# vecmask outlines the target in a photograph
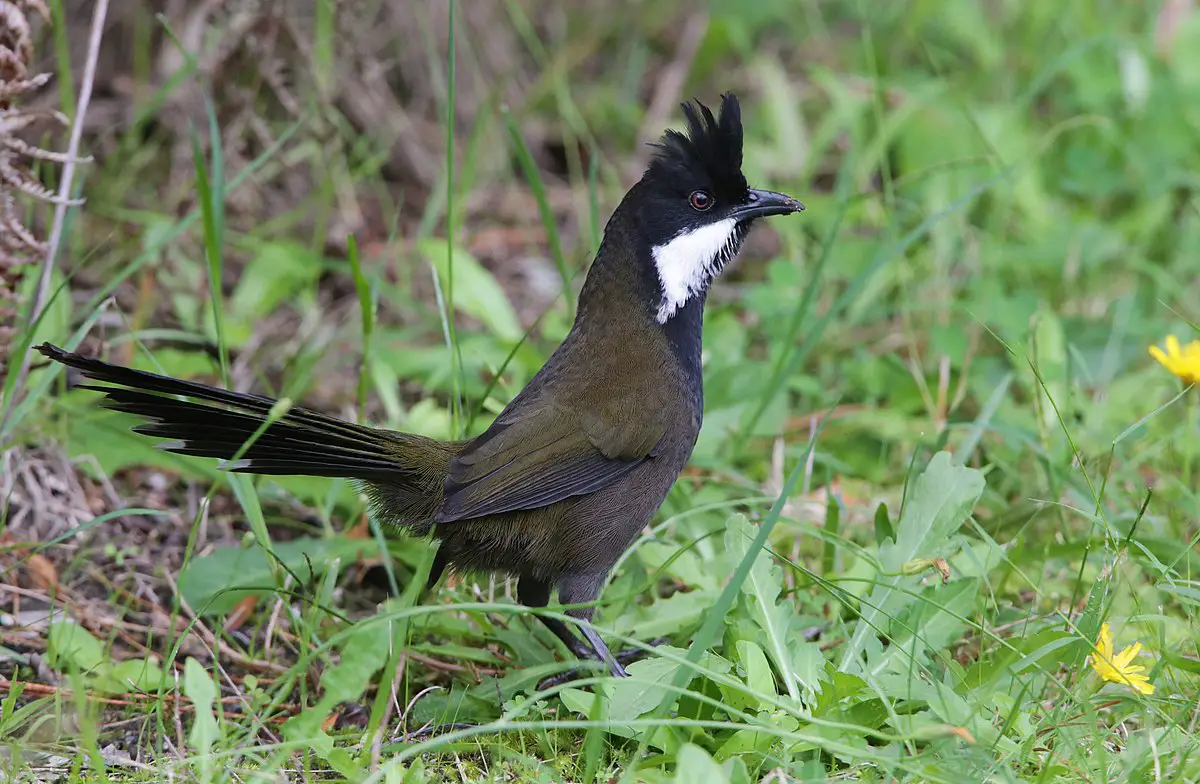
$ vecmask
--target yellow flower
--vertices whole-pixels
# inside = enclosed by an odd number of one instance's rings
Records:
[[[1194,340],[1181,349],[1179,341],[1174,335],[1169,335],[1165,341],[1166,352],[1156,346],[1149,346],[1149,353],[1173,374],[1189,384],[1200,383],[1200,340]]]
[[[1114,654],[1111,632],[1108,624],[1104,623],[1101,628],[1099,638],[1095,647],[1096,653],[1090,657],[1091,666],[1103,680],[1127,685],[1146,696],[1154,693],[1155,687],[1149,683],[1145,671],[1145,667],[1131,663],[1141,650],[1141,643],[1137,642]]]

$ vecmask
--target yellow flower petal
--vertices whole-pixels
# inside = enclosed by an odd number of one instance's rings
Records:
[[[1149,683],[1146,675],[1140,675],[1136,674],[1127,674],[1121,681],[1143,694],[1154,694],[1154,686]]]
[[[1102,680],[1129,686],[1140,693],[1148,695],[1154,693],[1154,686],[1149,683],[1145,666],[1133,664],[1133,660],[1141,653],[1142,645],[1138,641],[1114,654],[1110,626],[1105,622],[1101,627],[1095,647],[1095,653],[1090,659],[1091,666]]]
[[[1176,336],[1170,334],[1164,339],[1165,351],[1157,346],[1149,346],[1148,350],[1152,357],[1168,370],[1186,383],[1193,384],[1200,383],[1200,340],[1192,341],[1182,348]]]

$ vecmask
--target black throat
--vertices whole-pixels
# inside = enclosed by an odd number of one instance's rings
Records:
[[[650,319],[664,331],[671,350],[700,395],[702,380],[702,327],[706,292],[702,292],[693,296],[668,319],[665,324],[659,325],[656,319]]]

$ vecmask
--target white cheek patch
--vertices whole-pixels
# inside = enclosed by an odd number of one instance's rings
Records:
[[[657,322],[664,323],[693,296],[703,290],[736,249],[736,221],[731,217],[678,235],[665,244],[653,247],[652,253],[663,292],[663,298],[657,313]]]

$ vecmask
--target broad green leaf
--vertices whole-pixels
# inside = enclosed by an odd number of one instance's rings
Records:
[[[194,658],[188,657],[185,663],[182,685],[183,692],[192,703],[194,710],[192,726],[189,735],[189,742],[193,756],[196,760],[202,780],[208,780],[211,773],[211,761],[209,753],[218,739],[218,726],[214,709],[217,697],[217,687],[207,670]]]
[[[96,672],[100,675],[95,679],[94,687],[101,691],[117,694],[140,693],[151,693],[156,692],[167,684],[167,677],[156,659],[133,659],[107,663]]]
[[[765,755],[770,753],[772,747],[778,743],[778,739],[775,735],[756,731],[752,729],[738,729],[717,749],[714,755],[715,759],[723,762],[744,755]]]
[[[888,633],[891,643],[879,656],[871,661],[872,670],[890,669],[897,672],[912,671],[914,657],[919,666],[928,662],[926,653],[944,650],[962,637],[967,625],[961,618],[970,617],[981,585],[977,579],[962,579],[943,586],[940,582],[923,589],[917,597],[899,609],[888,625]]]
[[[740,688],[719,684],[723,703],[731,709],[752,712],[761,709],[771,709],[778,694],[775,677],[768,658],[759,645],[752,641],[744,639],[737,639],[735,645],[738,661],[743,672],[743,680],[746,688]]]
[[[952,465],[950,452],[943,451],[936,454],[911,488],[898,524],[895,542],[880,548],[880,561],[885,572],[892,574],[899,572],[903,564],[913,559],[943,557],[948,554],[949,540],[967,518],[985,487],[984,475],[976,469]]]
[[[626,679],[606,681],[604,685],[609,701],[607,709],[608,716],[615,722],[637,718],[655,707],[667,692],[664,684],[668,684],[680,665],[667,659],[655,657],[634,662],[627,669],[631,677]],[[686,651],[668,647],[664,648],[682,655]]]
[[[66,671],[78,671],[85,679],[89,687],[105,693],[118,694],[155,692],[164,685],[166,676],[156,659],[136,659],[113,661],[106,653],[103,643],[74,621],[64,619],[51,621],[47,635],[47,657],[54,668]]]
[[[454,303],[456,308],[479,320],[495,335],[505,340],[518,341],[524,334],[513,308],[503,290],[492,274],[462,248],[454,247]],[[447,240],[429,236],[418,243],[418,250],[433,266],[444,281],[447,276]]]
[[[679,749],[676,755],[675,784],[695,784],[700,781],[709,784],[729,784],[729,779],[724,770],[702,747],[689,743],[684,743]]]
[[[800,630],[794,622],[789,636],[794,642],[790,647],[790,663],[794,676],[802,686],[804,698],[809,705],[815,704],[816,700],[823,689],[822,682],[828,680],[827,667],[828,663],[818,643],[804,640]]]
[[[210,553],[189,562],[180,574],[179,585],[184,597],[195,611],[202,614],[216,614],[229,611],[245,596],[266,594],[275,585],[271,559],[260,545],[250,547],[220,546]],[[304,580],[310,579],[309,565],[320,574],[336,559],[347,561],[360,557],[369,557],[378,553],[377,541],[331,537],[319,539],[302,539],[272,544],[272,553],[287,569]]]
[[[766,651],[780,674],[787,693],[798,702],[802,698],[793,666],[793,657],[797,649],[817,645],[789,632],[794,613],[788,605],[777,602],[782,586],[782,573],[767,551],[759,551],[746,579],[742,585],[742,596],[749,608],[751,617],[763,632]],[[754,539],[754,531],[746,516],[738,514],[731,517],[727,525],[725,537],[726,548],[732,563],[738,563],[746,555],[749,544]],[[802,683],[806,691],[814,693],[820,689],[816,681]]]
[[[236,286],[226,308],[229,329],[238,333],[230,336],[233,343],[238,344],[248,338],[256,326],[257,320],[270,313],[283,303],[311,293],[313,286],[322,272],[323,260],[320,255],[299,244],[284,242],[267,242],[258,247],[256,253],[239,273]]]
[[[714,592],[702,590],[676,593],[665,599],[659,600],[645,606],[635,605],[614,621],[613,628],[618,632],[645,640],[650,640],[679,633],[686,630],[694,630],[699,624],[704,615],[715,599]]]
[[[894,700],[919,701],[927,705],[930,713],[918,712],[890,717],[888,722],[899,731],[917,738],[927,738],[950,735],[952,728],[964,728],[983,746],[993,746],[1007,754],[1016,753],[1017,747],[1012,738],[1002,737],[993,722],[993,715],[983,704],[967,700],[946,684],[912,677],[907,673],[884,673],[878,677],[878,683],[885,693]],[[940,725],[929,714],[940,720]]]
[[[367,621],[357,625],[344,639],[338,662],[325,670],[320,679],[322,695],[315,705],[285,722],[284,733],[289,740],[322,743],[319,737],[322,733],[321,726],[325,719],[339,703],[360,700],[377,672],[386,665],[392,649],[394,625],[391,621]]]
[[[108,663],[109,659],[101,642],[83,627],[74,621],[65,619],[55,619],[50,622],[47,637],[47,656],[52,667],[58,670],[75,669],[85,674],[97,671]]]
[[[885,546],[888,543],[895,540],[895,534],[891,524],[886,503],[880,502],[876,509],[874,517],[874,527],[876,544],[881,547]]]
[[[630,678],[606,680],[596,687],[604,694],[605,702],[598,707],[592,693],[570,689],[561,692],[561,699],[568,709],[584,715],[593,720],[597,720],[597,708],[604,718],[612,722],[610,733],[629,738],[638,738],[665,751],[671,751],[675,744],[672,734],[660,728],[636,729],[623,723],[636,719],[654,710],[668,693],[668,688],[682,665],[665,658],[653,658],[636,661],[627,668]],[[720,673],[728,673],[732,667],[730,661],[708,652],[700,661],[700,667]],[[658,650],[684,655],[684,650],[661,645]]]
[[[743,640],[738,640],[736,646],[739,660],[745,669],[746,673],[745,682],[749,688],[761,694],[775,695],[776,691],[775,681],[767,657],[760,647],[751,641]]]
[[[862,613],[838,669],[851,673],[859,667],[858,660],[870,641],[887,626],[887,620],[913,599],[896,589],[904,579],[916,584],[918,578],[901,576],[901,568],[906,562],[919,558],[934,558],[948,555],[952,537],[969,515],[985,486],[983,474],[976,469],[952,465],[950,453],[942,451],[934,455],[927,467],[912,485],[896,528],[896,540],[880,547],[879,559],[883,573],[863,604]],[[880,661],[871,664],[872,673],[879,673]]]
[[[662,727],[637,730],[615,720],[606,730],[609,734],[628,739],[639,739],[647,745],[669,753],[679,745],[676,735]],[[592,721],[609,720],[606,714],[607,702],[598,702],[594,693],[578,689],[568,688],[559,693],[559,698],[568,710],[582,715]]]

